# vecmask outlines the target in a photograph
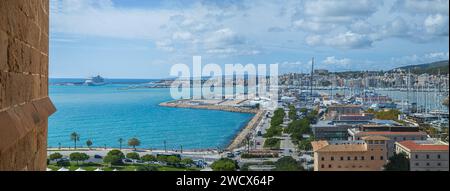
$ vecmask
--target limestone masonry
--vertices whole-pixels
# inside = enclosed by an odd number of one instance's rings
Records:
[[[56,111],[48,96],[48,71],[49,37],[49,0],[1,0],[0,3],[0,171],[11,170],[21,170],[42,171],[46,170],[47,127],[48,121],[48,116]]]

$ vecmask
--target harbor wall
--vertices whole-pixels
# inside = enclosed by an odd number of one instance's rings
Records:
[[[46,170],[47,128],[48,120],[48,116],[56,111],[48,96],[49,22],[49,0],[1,0],[0,5],[0,171],[15,171],[19,170],[42,171]]]
[[[250,113],[255,114],[254,116],[247,124],[234,138],[230,143],[226,149],[231,150],[238,148],[244,145],[246,137],[252,132],[252,129],[255,129],[258,124],[261,120],[266,112],[264,110],[254,109],[246,109],[238,107],[223,105],[208,104],[206,105],[196,105],[190,104],[180,103],[176,101],[171,101],[169,102],[165,102],[158,105],[166,107],[182,108],[201,109],[217,110],[233,112],[246,113]]]

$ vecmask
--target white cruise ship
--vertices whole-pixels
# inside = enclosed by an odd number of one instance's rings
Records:
[[[99,75],[98,76],[87,79],[84,83],[85,85],[92,86],[98,86],[105,85],[106,83],[104,79],[104,78]]]

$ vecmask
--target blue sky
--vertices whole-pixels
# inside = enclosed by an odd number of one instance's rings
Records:
[[[140,0],[51,0],[50,31],[50,77],[86,77],[99,74],[109,78],[155,78],[168,77],[172,65],[180,63],[192,64],[192,56],[202,56],[204,64],[212,63],[221,64],[269,64],[278,63],[282,73],[309,71],[311,56],[316,58],[317,67],[334,71],[353,70],[386,70],[400,66],[432,62],[449,58],[449,0],[306,0],[302,1],[286,0],[227,0],[223,1],[191,0],[158,1]]]

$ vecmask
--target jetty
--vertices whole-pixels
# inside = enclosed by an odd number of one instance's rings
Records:
[[[241,105],[248,100],[214,100],[216,99],[210,100],[201,100],[183,99],[181,100],[177,100],[166,102],[158,104],[165,107],[184,108],[198,109],[217,110],[233,112],[244,113],[250,113],[255,114],[254,116],[247,124],[234,138],[230,143],[226,149],[231,150],[241,147],[246,139],[256,127],[266,112],[265,110],[261,110],[257,108],[241,106]]]

